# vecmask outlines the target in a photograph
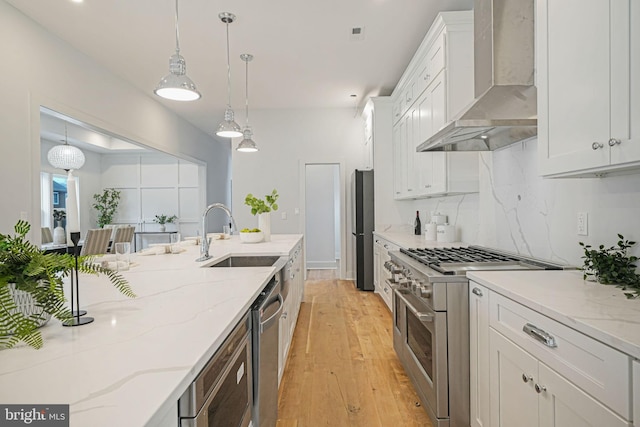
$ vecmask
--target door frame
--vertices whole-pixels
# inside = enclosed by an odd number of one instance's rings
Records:
[[[346,184],[345,165],[342,160],[330,160],[322,161],[301,159],[299,162],[299,176],[300,212],[299,233],[304,235],[306,228],[306,165],[338,165],[339,171],[339,179],[340,221],[339,227],[340,243],[340,260],[338,272],[338,278],[343,280],[346,276],[347,253],[346,224]],[[305,256],[304,263],[305,279],[307,270],[306,261],[306,254]],[[307,252],[307,240],[304,239],[305,255]]]

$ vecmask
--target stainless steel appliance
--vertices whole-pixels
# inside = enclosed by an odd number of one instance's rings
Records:
[[[280,270],[270,281],[252,306],[253,329],[252,334],[254,375],[253,392],[253,427],[275,427],[277,422],[278,374],[279,326],[279,322],[283,308],[283,299],[280,293],[282,280]]]
[[[250,331],[250,318],[248,313],[237,325],[193,382],[179,399],[178,406],[180,427],[246,427],[251,425],[253,405],[252,396],[252,369]]]
[[[373,274],[373,233],[375,224],[374,217],[374,177],[373,170],[355,170],[352,177],[352,228],[353,242],[355,253],[354,257],[356,266],[356,285],[359,290],[374,291]]]
[[[467,271],[488,270],[563,269],[568,267],[478,246],[428,249],[405,249],[389,252],[391,259],[384,264],[390,275],[386,282],[394,289],[392,302],[393,314],[393,342],[395,350],[413,384],[424,407],[435,427],[468,427],[470,423],[469,414],[469,349],[468,286]]]

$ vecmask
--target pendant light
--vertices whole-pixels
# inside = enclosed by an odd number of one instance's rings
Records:
[[[65,171],[76,170],[82,167],[85,162],[85,157],[83,153],[79,148],[69,145],[67,139],[67,128],[65,124],[65,137],[64,144],[58,145],[50,149],[47,154],[47,158],[52,167],[59,169],[64,169]]]
[[[246,104],[246,122],[245,126],[243,130],[243,140],[239,144],[236,150],[242,152],[254,152],[259,151],[255,143],[252,139],[252,131],[249,125],[249,100],[248,91],[248,66],[249,62],[253,59],[253,55],[249,54],[241,54],[240,57],[245,62],[246,66],[246,79],[245,81],[246,85],[245,90],[246,88],[245,106]]]
[[[167,99],[179,101],[191,101],[199,99],[201,95],[192,80],[186,74],[186,63],[184,59],[180,54],[179,38],[178,11],[178,0],[175,0],[175,22],[176,44],[176,52],[171,56],[169,65],[170,73],[162,79],[154,91],[156,95]]]
[[[227,78],[228,100],[227,107],[225,111],[224,119],[218,126],[216,133],[218,136],[231,138],[238,137],[243,135],[239,125],[234,120],[234,113],[231,107],[231,78],[229,52],[229,24],[234,22],[236,17],[233,13],[223,12],[218,15],[222,22],[226,24],[227,56]]]

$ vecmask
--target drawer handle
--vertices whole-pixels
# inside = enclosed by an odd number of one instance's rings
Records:
[[[522,375],[522,379],[524,383],[528,383],[529,381],[533,381],[533,377],[527,374],[523,373]]]
[[[476,287],[477,288],[473,288],[472,293],[480,297],[484,296],[482,290]]]
[[[592,143],[592,148],[593,150],[597,150],[602,148],[605,146],[601,143],[595,142]]]
[[[621,144],[621,142],[620,140],[615,138],[611,138],[610,140],[609,138],[608,144],[611,148],[612,147],[616,145]]]
[[[528,323],[523,327],[523,331],[532,337],[541,342],[545,345],[551,348],[557,347],[557,345],[554,337],[543,330],[529,323]]]

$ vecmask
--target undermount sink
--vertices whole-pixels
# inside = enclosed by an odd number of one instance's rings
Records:
[[[230,256],[208,267],[268,267],[273,266],[280,257],[278,256]]]

